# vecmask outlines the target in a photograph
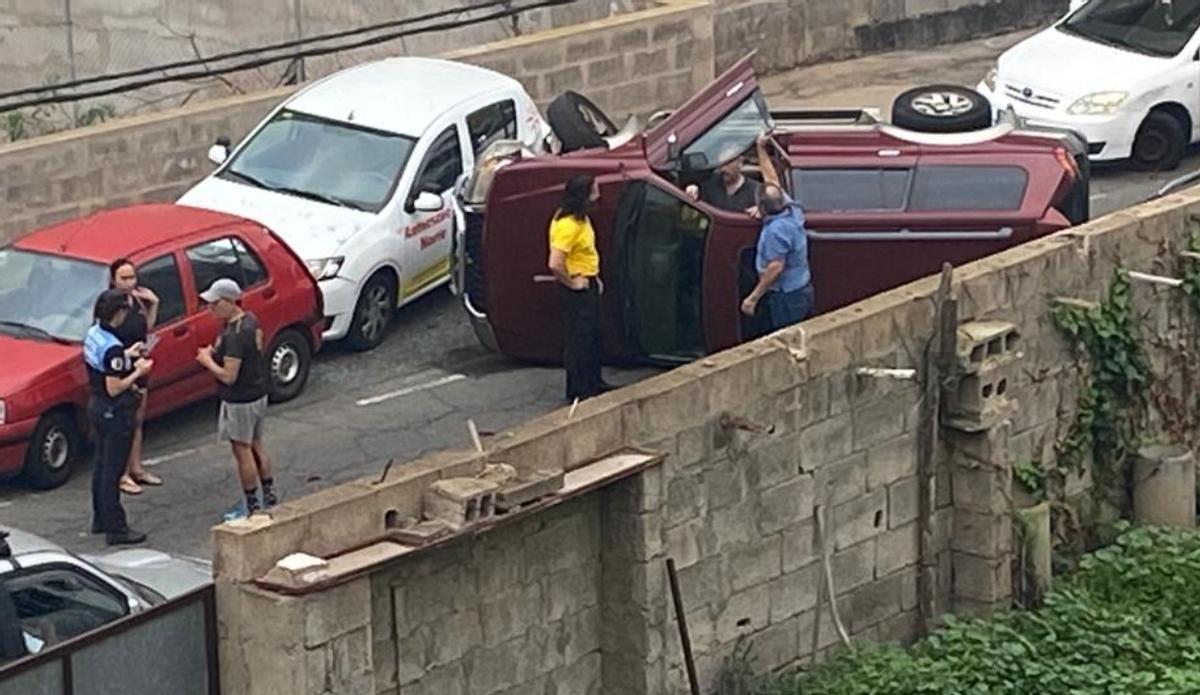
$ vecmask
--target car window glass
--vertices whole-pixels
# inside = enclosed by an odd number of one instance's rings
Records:
[[[497,140],[506,139],[510,140],[517,138],[517,124],[515,102],[510,99],[492,104],[474,112],[467,116],[467,125],[473,151],[477,156],[488,146]]]
[[[137,269],[139,285],[149,288],[157,295],[160,301],[157,320],[158,326],[167,323],[184,315],[186,311],[186,304],[177,263],[174,254],[159,257],[143,264]]]
[[[456,127],[451,126],[438,136],[425,158],[414,192],[429,191],[441,193],[451,188],[463,171],[461,149]]]
[[[770,127],[769,111],[760,90],[756,90],[720,121],[684,149],[684,162],[688,168],[697,169],[715,167],[731,160],[736,155],[745,153],[755,142],[758,136]]]
[[[799,169],[793,171],[793,189],[795,198],[806,211],[853,211],[898,210],[904,207],[910,173],[910,169]]]
[[[258,131],[236,154],[230,164],[220,172],[221,178],[321,202],[377,212],[388,202],[415,146],[414,138],[330,120],[283,109]]]
[[[29,570],[7,577],[6,582],[23,631],[27,636],[26,643],[53,645],[88,632],[127,615],[129,611],[128,603],[119,593],[92,577],[74,568],[56,566]]]
[[[247,288],[252,287],[265,280],[267,275],[263,265],[254,252],[245,245],[242,240],[235,237],[231,239],[232,243],[237,254],[244,282],[243,287]]]
[[[203,292],[217,279],[226,278],[233,279],[244,289],[250,287],[241,256],[240,256],[232,238],[223,238],[193,247],[187,250],[186,254],[191,266],[197,292]]]
[[[916,169],[909,202],[909,211],[922,211],[986,210],[991,211],[1020,209],[1029,177],[1023,168],[1012,166],[920,166]]]
[[[45,340],[49,336],[76,341],[82,340],[92,321],[95,298],[106,288],[108,271],[104,265],[54,255],[24,251],[10,247],[0,249],[0,332],[6,335]]]
[[[1182,51],[1200,26],[1200,0],[1090,0],[1059,25],[1059,29],[1099,43],[1161,57],[1173,56]]]

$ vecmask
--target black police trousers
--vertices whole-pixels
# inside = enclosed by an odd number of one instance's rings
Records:
[[[564,365],[566,373],[566,400],[584,399],[600,394],[602,390],[600,320],[600,299],[598,283],[592,278],[586,290],[575,290],[559,285],[564,317]]]
[[[93,514],[92,529],[101,533],[118,534],[128,530],[126,515],[121,503],[119,485],[129,457],[134,433],[134,413],[131,409],[94,400],[89,406],[89,416],[96,441],[92,475],[92,498]]]

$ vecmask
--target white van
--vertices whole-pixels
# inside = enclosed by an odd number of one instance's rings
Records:
[[[549,130],[532,99],[516,80],[477,66],[435,59],[402,57],[361,65],[322,79],[293,95],[262,121],[232,153],[227,140],[214,145],[209,156],[220,167],[184,195],[178,203],[234,214],[254,220],[275,231],[305,262],[322,289],[327,320],[325,340],[345,339],[355,349],[372,349],[383,340],[395,309],[447,282],[454,221],[449,197],[461,172],[472,170],[476,155],[496,139],[515,139],[540,148]]]

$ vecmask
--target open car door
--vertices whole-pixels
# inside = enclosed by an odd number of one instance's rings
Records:
[[[660,171],[710,168],[720,163],[716,160],[726,144],[725,138],[747,135],[747,144],[752,144],[769,117],[758,87],[752,61],[755,56],[753,52],[736,63],[645,134],[645,152],[649,166]],[[704,137],[714,126],[740,107],[747,109],[746,119],[735,118],[721,130],[722,138]],[[743,121],[745,127],[741,129],[735,127]]]

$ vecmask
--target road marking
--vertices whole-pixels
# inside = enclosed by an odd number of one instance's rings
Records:
[[[4,502],[0,502],[0,509],[5,508],[11,507],[14,503],[13,501],[2,501]]]
[[[433,381],[404,388],[376,396],[359,400],[355,404],[361,407],[373,405],[412,394],[418,392],[435,388],[466,379],[466,375],[460,374],[453,374]]]
[[[143,466],[152,467],[160,464],[169,461],[185,457],[195,453],[200,450],[197,448],[191,448],[143,460]]]

